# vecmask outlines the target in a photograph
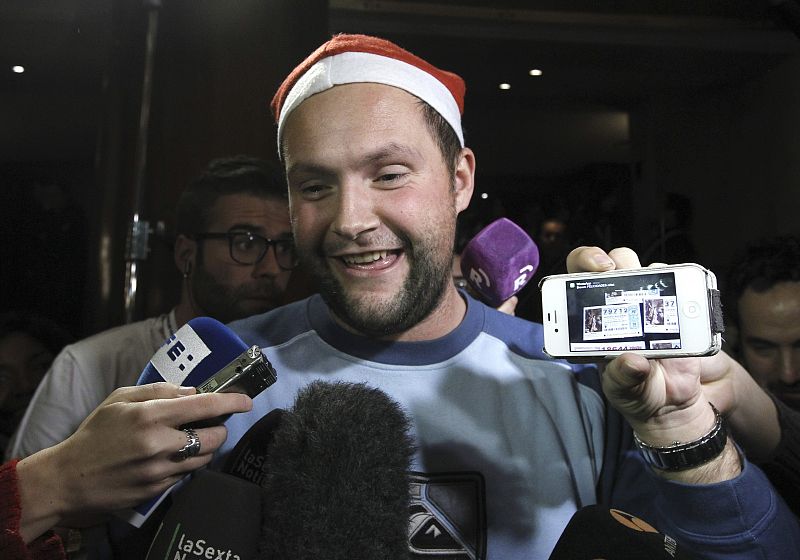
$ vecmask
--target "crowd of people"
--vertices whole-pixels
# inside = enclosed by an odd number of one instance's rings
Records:
[[[0,472],[0,556],[12,558],[65,558],[61,530],[106,524],[109,513],[144,501],[204,465],[218,470],[246,432],[274,409],[290,409],[299,391],[315,381],[365,383],[384,392],[408,414],[415,451],[411,461],[415,490],[408,502],[431,521],[426,525],[410,524],[407,552],[413,557],[548,558],[570,518],[583,507],[599,502],[640,516],[701,558],[800,558],[800,421],[800,245],[796,237],[779,237],[739,260],[730,282],[738,344],[733,351],[700,358],[650,360],[632,353],[602,364],[574,364],[552,359],[542,352],[542,325],[483,304],[453,280],[458,215],[468,208],[473,194],[477,156],[466,144],[461,124],[465,89],[464,81],[388,41],[365,35],[337,35],[313,52],[287,76],[272,100],[280,166],[240,155],[211,162],[204,174],[186,188],[178,203],[174,255],[182,286],[179,302],[164,315],[110,330],[74,343],[47,348],[48,373],[30,374],[23,417],[15,404],[15,433]],[[275,385],[252,399],[237,393],[196,394],[194,389],[163,383],[133,387],[151,356],[183,323],[202,315],[218,318],[249,344],[259,345],[280,375]],[[572,272],[601,272],[642,266],[638,254],[627,248],[568,246],[566,224],[553,220],[542,226],[541,238],[549,244],[548,265]],[[313,279],[313,292],[286,297],[297,269]],[[225,423],[186,431],[185,424],[231,414]],[[124,557],[110,535],[109,548],[88,553]],[[351,550],[348,558],[371,558],[370,551]],[[0,390],[0,403],[14,398]]]

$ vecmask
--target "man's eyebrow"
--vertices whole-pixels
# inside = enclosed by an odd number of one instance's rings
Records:
[[[317,176],[327,177],[335,175],[334,171],[327,167],[317,164],[298,162],[299,163],[294,163],[289,166],[286,172],[287,177],[288,177],[294,174],[307,174]]]
[[[759,344],[773,346],[779,346],[775,342],[755,336],[746,336],[745,339],[748,343],[753,344]]]
[[[228,228],[228,231],[256,231],[260,229],[260,227],[254,224],[250,223],[243,222],[239,222],[232,225]]]
[[[400,144],[393,142],[389,142],[368,153],[360,159],[366,164],[376,163],[399,155],[414,158],[421,158],[421,152],[412,146],[404,144]]]
[[[263,226],[258,225],[250,223],[237,223],[232,225],[228,228],[228,232],[237,232],[246,231],[252,233],[256,233],[261,235],[264,230]],[[291,232],[288,228],[287,230],[278,234],[278,237],[286,236],[291,237]]]
[[[421,151],[412,146],[393,142],[389,142],[378,147],[362,156],[358,159],[358,166],[368,166],[398,157],[413,158],[417,159],[422,157]],[[291,176],[295,174],[307,174],[325,178],[335,176],[336,172],[329,167],[319,164],[300,162],[289,165],[287,172],[287,176]]]

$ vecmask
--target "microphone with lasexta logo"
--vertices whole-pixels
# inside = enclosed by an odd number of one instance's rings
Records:
[[[188,560],[206,558],[205,554],[210,554],[210,558],[217,558],[219,553],[224,560],[255,559],[261,537],[262,513],[267,497],[261,486],[265,481],[267,474],[266,464],[270,445],[284,413],[283,409],[276,409],[260,419],[242,436],[228,456],[220,471],[205,469],[199,471],[173,496],[172,503],[163,518],[148,550],[147,560],[156,560],[180,558]]]
[[[539,250],[535,243],[523,229],[507,218],[499,218],[485,227],[472,238],[461,253],[461,270],[467,282],[481,300],[493,307],[497,307],[520,291],[531,279],[539,266]]]
[[[181,327],[155,353],[139,377],[137,385],[166,381],[177,385],[196,386],[198,393],[219,392],[242,392],[253,398],[276,381],[278,375],[258,346],[248,346],[229,328],[217,320],[207,317],[196,317]],[[168,494],[170,490],[133,509],[122,511],[118,515],[136,527],[140,527]],[[226,418],[217,418],[195,424],[191,427],[206,426],[223,422]]]

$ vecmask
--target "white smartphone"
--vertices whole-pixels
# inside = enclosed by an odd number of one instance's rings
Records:
[[[653,358],[714,355],[721,349],[723,325],[715,274],[700,265],[689,263],[660,267],[620,270],[603,273],[562,274],[545,277],[540,283],[543,305],[544,351],[551,356],[560,358],[591,357],[612,358],[626,352],[634,352]]]

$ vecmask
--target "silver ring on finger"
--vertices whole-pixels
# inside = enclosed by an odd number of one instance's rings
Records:
[[[199,454],[201,447],[201,442],[196,432],[191,428],[183,428],[182,430],[186,433],[187,443],[182,448],[177,451],[175,460],[182,461],[190,457],[193,457]]]

